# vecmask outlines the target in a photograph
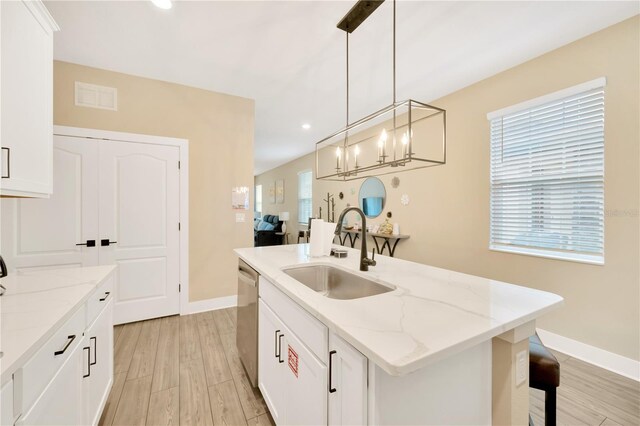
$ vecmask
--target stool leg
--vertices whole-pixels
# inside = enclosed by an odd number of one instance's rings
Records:
[[[545,390],[545,426],[556,426],[556,403],[557,395],[556,388]]]

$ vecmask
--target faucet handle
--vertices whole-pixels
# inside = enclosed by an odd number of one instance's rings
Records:
[[[372,258],[370,259],[366,259],[368,264],[368,265],[372,266],[376,266],[375,255],[376,250],[374,247],[372,250]]]

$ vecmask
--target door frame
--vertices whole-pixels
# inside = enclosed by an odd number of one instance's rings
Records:
[[[110,141],[137,143],[178,147],[179,151],[180,170],[179,177],[179,218],[180,222],[179,249],[180,253],[179,264],[179,276],[181,288],[179,295],[179,306],[180,315],[188,314],[189,300],[189,141],[185,139],[130,133],[93,129],[54,125],[53,134],[59,136],[93,139],[106,143]]]

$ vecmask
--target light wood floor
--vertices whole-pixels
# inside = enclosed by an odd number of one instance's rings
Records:
[[[273,421],[258,390],[251,387],[238,358],[235,342],[236,315],[234,308],[179,317],[175,316],[133,323],[115,327],[114,384],[100,422],[101,425],[272,425]],[[558,390],[557,419],[559,425],[640,425],[640,387],[639,383],[559,353],[555,352],[561,364],[561,385]],[[536,426],[543,426],[544,392],[532,389],[530,395],[531,413]]]
[[[116,326],[114,330],[115,353],[114,358],[114,384],[100,421],[100,425],[274,425],[260,392],[251,387],[240,363],[235,343],[236,316],[234,308],[179,317],[174,316]]]

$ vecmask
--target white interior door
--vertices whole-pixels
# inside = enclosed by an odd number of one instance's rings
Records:
[[[99,222],[100,236],[100,264],[118,264],[116,282],[114,320],[115,324],[175,314],[179,313],[179,167],[179,147],[112,141],[99,144],[100,171],[99,178],[100,208]],[[102,240],[109,239],[109,244],[104,246]]]
[[[49,199],[2,199],[2,222],[1,226],[2,254],[9,267],[14,271],[98,265],[99,243],[94,246],[80,245],[99,238],[98,226],[98,143],[94,140],[81,138],[55,136],[53,155],[53,193]]]

